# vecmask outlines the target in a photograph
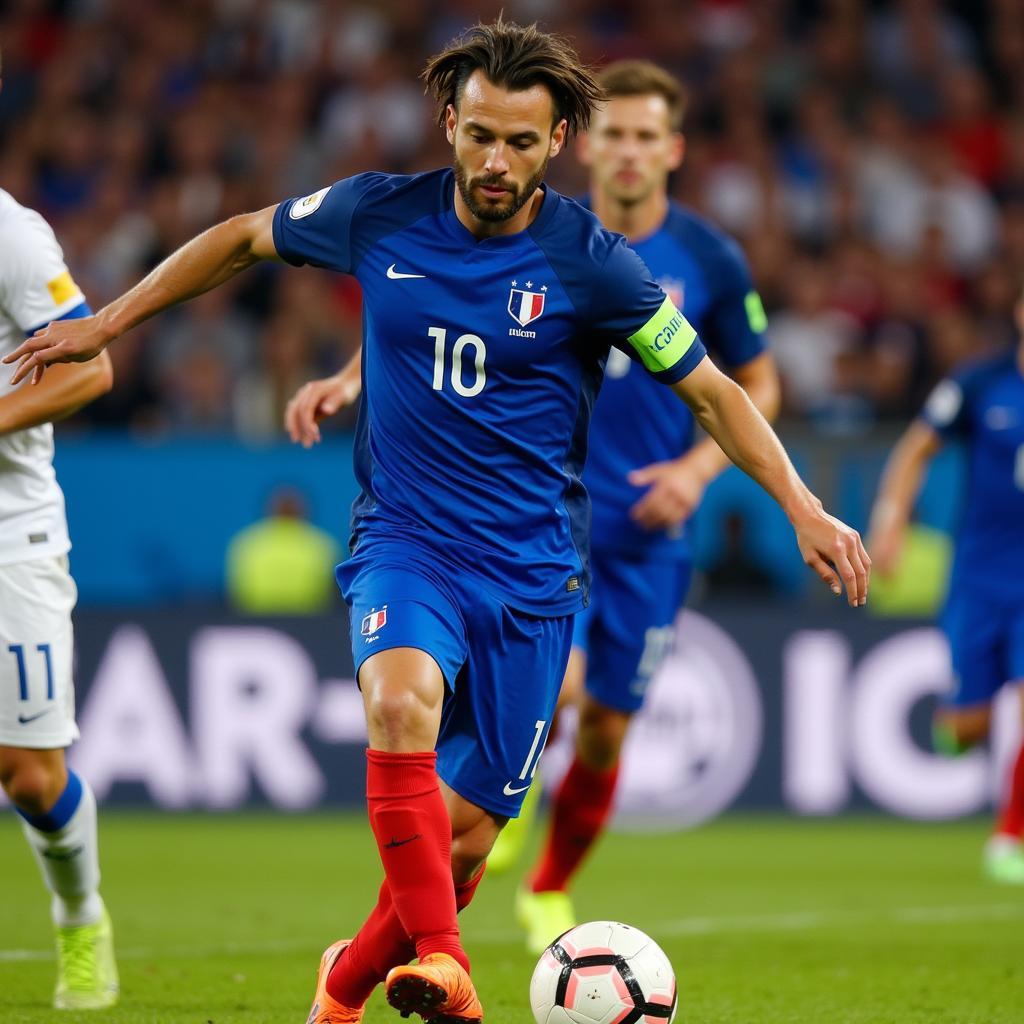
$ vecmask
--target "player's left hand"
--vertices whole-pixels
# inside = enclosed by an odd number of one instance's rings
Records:
[[[83,362],[96,358],[114,338],[103,326],[99,316],[58,320],[37,331],[16,349],[3,358],[4,364],[18,362],[10,383],[16,385],[31,373],[33,383],[38,384],[41,380],[46,367],[54,363]]]
[[[628,475],[628,482],[635,486],[649,486],[648,490],[641,499],[634,504],[630,511],[631,518],[644,529],[654,531],[678,527],[693,514],[700,502],[705,489],[705,481],[692,464],[685,457],[652,464],[633,471]]]
[[[793,520],[798,546],[806,564],[818,573],[836,596],[840,595],[844,587],[851,607],[863,606],[867,600],[871,563],[858,532],[827,513],[817,501],[816,507],[810,507]]]

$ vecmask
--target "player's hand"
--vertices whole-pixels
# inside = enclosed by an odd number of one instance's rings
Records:
[[[352,379],[343,372],[331,377],[309,382],[301,387],[291,399],[286,408],[284,418],[285,427],[291,440],[307,449],[322,439],[318,424],[320,420],[332,415],[342,408],[351,404],[358,398],[360,391],[359,378]]]
[[[678,527],[690,517],[699,505],[705,489],[705,482],[694,466],[684,458],[651,464],[628,473],[628,482],[635,486],[648,486],[648,490],[631,508],[630,517],[645,530],[654,531]]]
[[[42,379],[46,367],[55,363],[85,362],[97,357],[114,338],[102,325],[98,316],[56,321],[36,332],[16,349],[3,358],[3,363],[19,362],[10,381],[13,386],[32,374],[32,384],[38,384]]]
[[[901,526],[892,525],[886,527],[876,528],[872,530],[867,539],[867,547],[874,565],[879,574],[884,577],[891,577],[896,570],[903,552],[905,531]]]
[[[799,548],[804,560],[830,587],[834,594],[840,595],[845,587],[849,604],[854,607],[866,604],[871,565],[871,561],[857,532],[823,510],[819,502],[816,507],[809,508],[793,521]]]

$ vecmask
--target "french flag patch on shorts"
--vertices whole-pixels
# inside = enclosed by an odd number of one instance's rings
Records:
[[[361,627],[361,635],[366,636],[376,633],[387,624],[387,606],[383,606],[380,610],[373,611],[362,618]]]

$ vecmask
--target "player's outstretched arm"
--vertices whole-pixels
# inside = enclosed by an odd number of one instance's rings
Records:
[[[704,438],[678,458],[638,468],[629,474],[629,482],[635,486],[645,486],[649,489],[630,510],[631,518],[647,530],[661,530],[678,526],[695,512],[706,489],[731,463],[718,444],[711,438]],[[732,376],[746,392],[757,409],[769,422],[775,419],[779,409],[781,393],[777,369],[770,352],[764,352],[733,371]]]
[[[696,418],[732,461],[752,477],[779,502],[793,526],[804,561],[839,595],[844,585],[851,607],[866,603],[871,562],[857,532],[825,512],[820,501],[810,492],[797,473],[777,436],[740,386],[722,374],[706,356],[697,367],[673,387],[692,409]]]
[[[912,422],[893,449],[883,471],[878,493],[872,509],[868,537],[868,549],[881,574],[888,577],[895,569],[901,553],[906,529],[928,465],[943,445],[941,437],[930,425],[919,419]]]
[[[31,373],[35,383],[39,382],[46,367],[54,363],[81,362],[93,359],[115,339],[133,327],[165,309],[216,287],[259,260],[277,258],[273,237],[273,217],[276,206],[258,212],[236,216],[209,229],[177,250],[134,287],[91,317],[56,321],[35,334],[3,359],[5,363],[19,362],[11,381],[15,384]]]
[[[12,433],[45,423],[63,419],[101,395],[109,391],[113,383],[113,373],[109,355],[102,351],[98,358],[85,364],[59,367],[51,371],[39,387],[20,387],[0,397],[0,435]]]
[[[309,382],[301,387],[290,400],[285,410],[284,423],[291,440],[307,449],[321,440],[318,422],[358,400],[362,387],[361,376],[362,351],[361,346],[343,368],[331,377]]]

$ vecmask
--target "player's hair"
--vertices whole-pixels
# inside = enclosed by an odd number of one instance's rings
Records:
[[[567,38],[541,31],[536,24],[521,26],[501,17],[488,24],[479,23],[454,40],[440,53],[429,60],[422,74],[427,91],[437,99],[439,125],[444,126],[448,104],[458,107],[467,80],[478,68],[492,84],[514,91],[526,90],[536,84],[543,84],[551,94],[555,111],[555,124],[564,117],[569,136],[588,129],[592,107],[603,99],[603,94],[592,69],[583,63],[573,45]]]
[[[686,96],[684,87],[676,77],[655,63],[645,60],[622,60],[611,63],[600,72],[598,80],[604,91],[606,98],[629,96],[659,95],[664,98],[668,109],[670,130],[674,132],[680,131],[685,112]]]

